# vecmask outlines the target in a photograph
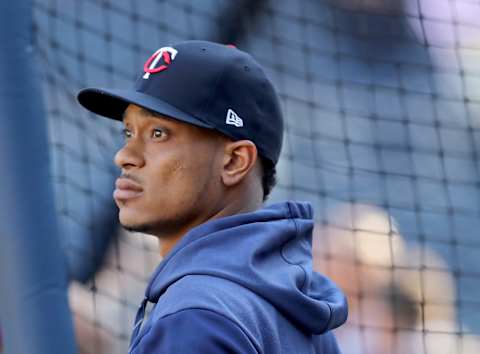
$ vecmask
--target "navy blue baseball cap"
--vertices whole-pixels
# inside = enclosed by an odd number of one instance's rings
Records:
[[[132,89],[117,89],[87,88],[80,91],[77,98],[80,104],[96,114],[121,121],[128,104],[134,104],[171,118],[205,128],[214,129],[235,140],[249,139],[256,145],[260,155],[276,164],[281,151],[283,134],[283,119],[277,93],[261,67],[250,55],[232,46],[203,41],[186,41],[174,45],[160,48],[145,62],[143,72]]]

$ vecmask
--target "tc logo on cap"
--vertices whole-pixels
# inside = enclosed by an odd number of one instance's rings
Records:
[[[144,74],[143,79],[148,79],[151,74],[160,72],[167,69],[168,67],[175,58],[178,52],[177,50],[171,47],[162,47],[155,52],[145,63],[144,68],[145,76]]]

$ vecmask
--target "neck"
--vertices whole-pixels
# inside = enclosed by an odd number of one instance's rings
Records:
[[[263,202],[261,198],[247,198],[238,196],[234,196],[231,198],[225,198],[233,201],[230,203],[226,203],[219,211],[218,209],[214,212],[204,217],[189,225],[189,226],[168,235],[159,236],[159,240],[160,256],[165,257],[183,237],[186,234],[193,228],[211,220],[217,219],[233,215],[244,213],[252,212],[262,207]]]

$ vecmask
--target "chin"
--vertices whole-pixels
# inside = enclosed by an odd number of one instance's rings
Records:
[[[134,215],[137,213],[131,213],[133,212],[128,210],[124,207],[120,209],[119,217],[119,221],[121,226],[128,231],[133,232],[149,233],[153,228],[151,224],[147,222],[142,221],[140,215]]]
[[[126,230],[130,232],[133,232],[150,234],[153,228],[151,225],[147,224],[127,224],[121,223],[121,226]]]

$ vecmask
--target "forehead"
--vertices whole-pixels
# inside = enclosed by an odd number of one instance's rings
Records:
[[[174,124],[176,123],[181,124],[182,122],[155,112],[149,110],[139,106],[133,104],[129,104],[122,116],[122,121],[125,123],[133,123],[134,120],[140,118],[148,118],[159,119],[164,121],[168,121]]]

